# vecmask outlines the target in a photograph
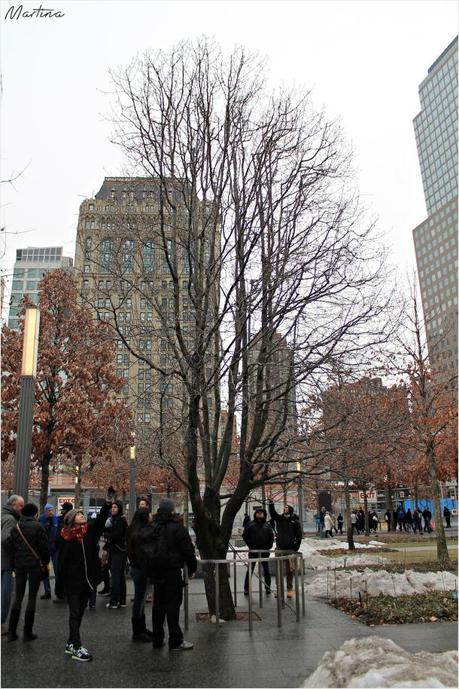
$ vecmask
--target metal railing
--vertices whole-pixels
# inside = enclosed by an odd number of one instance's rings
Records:
[[[234,606],[237,607],[237,596],[238,592],[237,579],[237,566],[243,566],[248,568],[248,613],[249,631],[253,630],[253,576],[257,578],[259,583],[258,600],[259,608],[263,608],[263,590],[264,584],[262,574],[262,562],[275,563],[275,572],[277,603],[277,626],[282,628],[282,611],[287,608],[294,612],[296,621],[300,622],[301,616],[305,617],[306,611],[304,581],[305,567],[302,553],[291,553],[284,555],[276,555],[272,557],[261,557],[237,558],[243,553],[262,553],[267,551],[253,550],[233,550],[233,559],[215,559],[197,560],[202,565],[214,566],[213,572],[215,587],[215,625],[217,631],[220,625],[220,566],[233,567],[233,596]],[[295,591],[295,608],[291,607],[285,600],[283,562],[292,562]],[[188,585],[189,579],[186,564],[184,570],[185,585],[184,590],[184,618],[185,630],[189,629],[189,598]],[[254,574],[257,568],[259,574]],[[256,565],[252,568],[252,563]]]

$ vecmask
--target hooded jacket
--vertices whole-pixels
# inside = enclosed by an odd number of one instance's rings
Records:
[[[11,569],[10,550],[9,546],[10,542],[9,540],[13,527],[14,529],[19,520],[21,515],[15,511],[10,506],[6,505],[2,508],[1,517],[1,566],[2,570],[6,570]]]
[[[102,533],[107,540],[106,549],[112,554],[126,554],[127,550],[126,537],[128,525],[125,517],[123,514],[123,505],[121,501],[116,501],[115,503],[118,507],[118,514],[111,517],[111,527]]]
[[[256,511],[263,514],[263,521],[258,522],[256,519],[252,520],[245,526],[242,537],[250,550],[258,550],[269,551],[273,545],[274,539],[274,533],[272,528],[267,522],[267,512],[263,508]]]
[[[176,570],[180,570],[186,562],[189,575],[195,574],[197,567],[197,562],[193,544],[187,530],[183,525],[178,515],[173,515],[169,512],[158,510],[155,520],[151,523],[140,529],[138,540],[145,547],[157,531],[158,527],[164,530],[162,534],[165,539],[167,549],[170,563],[164,574],[167,578],[167,573]],[[136,551],[136,561],[142,569],[146,569],[147,563],[144,561],[143,548]]]
[[[298,518],[294,513],[293,507],[289,506],[289,511],[290,517],[287,517],[282,514],[280,514],[276,511],[272,502],[270,502],[269,507],[270,517],[274,520],[276,528],[276,547],[282,550],[289,550],[298,551],[300,547],[302,539],[302,530]]]
[[[109,504],[105,503],[102,507],[96,520],[88,526],[88,530],[82,541],[60,539],[58,562],[56,578],[56,595],[61,598],[64,593],[71,594],[90,592],[96,588],[101,579],[101,571],[97,545],[105,524],[110,508]]]
[[[37,559],[26,544],[20,534],[16,524],[12,529],[8,543],[10,547],[11,563],[12,567],[16,572],[25,571],[36,570],[40,568],[40,562],[48,565],[50,558],[47,536],[43,527],[34,517],[22,516],[18,523],[24,537],[35,551],[39,558]]]
[[[51,556],[55,553],[57,548],[56,543],[56,539],[58,531],[59,526],[58,517],[54,514],[49,517],[48,518],[44,512],[39,518],[38,521],[43,527],[46,533],[48,541],[48,545]]]

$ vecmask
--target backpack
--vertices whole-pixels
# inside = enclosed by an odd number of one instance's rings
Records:
[[[166,524],[161,524],[153,527],[141,538],[138,548],[138,558],[141,563],[147,575],[154,578],[164,575],[166,569],[170,567],[171,561],[166,536]]]

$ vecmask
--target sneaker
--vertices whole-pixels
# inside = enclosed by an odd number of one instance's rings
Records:
[[[39,598],[42,600],[46,600],[51,599],[51,594],[50,592],[46,592]]]
[[[113,604],[109,602],[110,603],[107,603],[105,607],[108,609],[118,609],[118,604]]]
[[[117,607],[120,608],[125,608],[127,607],[126,603],[119,603]]]
[[[87,662],[92,660],[92,656],[84,647],[80,647],[80,648],[73,651],[72,655],[72,659],[78,660],[83,662]]]
[[[189,650],[193,649],[194,645],[194,644],[185,640],[184,639],[180,645],[176,647],[170,648],[170,651],[174,651]]]
[[[293,591],[289,590],[287,593],[287,598],[289,598],[290,599],[294,597],[294,595]]]
[[[65,649],[65,653],[71,655],[74,653],[74,647],[72,643],[67,643]]]

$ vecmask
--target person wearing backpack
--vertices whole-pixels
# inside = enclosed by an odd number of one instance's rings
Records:
[[[111,511],[111,526],[103,533],[107,540],[106,546],[110,556],[111,590],[110,600],[105,607],[113,609],[126,607],[126,573],[127,553],[126,536],[128,524],[123,512],[123,505],[121,501],[116,501],[112,504]]]
[[[161,648],[164,644],[164,623],[166,618],[169,632],[168,642],[170,651],[188,650],[193,648],[193,644],[184,640],[182,631],[179,624],[179,615],[183,597],[183,581],[181,569],[187,563],[189,578],[193,578],[197,568],[197,562],[192,541],[175,510],[175,505],[172,499],[164,499],[160,502],[154,523],[142,531],[136,551],[136,559],[140,566],[153,581],[154,592],[152,616],[153,626],[153,648]]]
[[[38,508],[34,503],[27,503],[22,510],[22,515],[17,524],[11,531],[7,544],[11,559],[12,567],[15,573],[15,595],[9,619],[8,641],[15,641],[17,637],[17,628],[19,621],[22,603],[25,593],[26,586],[28,581],[28,600],[24,618],[24,628],[23,637],[25,641],[32,641],[38,637],[33,632],[37,594],[43,577],[43,573],[50,560],[47,535],[42,525],[37,522]]]

